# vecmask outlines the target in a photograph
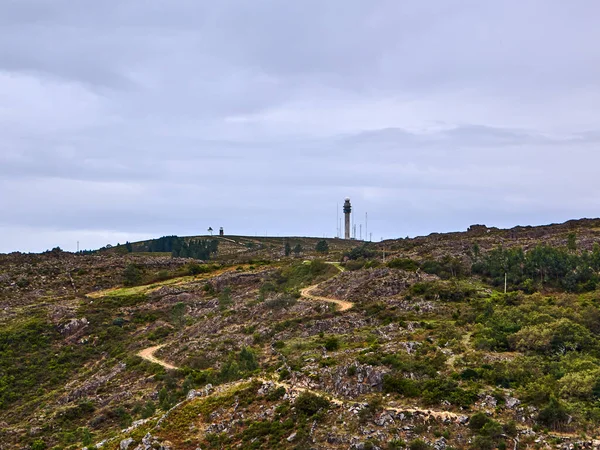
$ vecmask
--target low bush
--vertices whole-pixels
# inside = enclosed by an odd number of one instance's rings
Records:
[[[411,259],[405,258],[397,258],[392,260],[387,263],[387,267],[397,269],[408,271],[414,271],[419,268],[419,264],[415,261]]]
[[[329,336],[325,341],[324,346],[326,350],[330,351],[334,351],[339,349],[340,347],[340,342],[338,338],[334,336]]]
[[[309,417],[316,415],[320,411],[329,409],[330,403],[326,398],[307,392],[302,392],[297,398],[294,404],[297,412],[302,415]]]

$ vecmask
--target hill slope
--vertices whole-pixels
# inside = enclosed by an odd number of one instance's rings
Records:
[[[328,254],[313,251],[319,238],[272,238],[226,237],[210,264],[142,252],[122,253],[114,248],[88,256],[55,251],[40,255],[0,254],[0,448],[83,448],[102,443],[102,448],[339,448],[514,448],[535,448],[544,445],[568,449],[570,444],[600,445],[595,439],[600,419],[600,293],[597,289],[599,262],[600,220],[582,220],[552,226],[498,230],[474,227],[471,231],[367,244],[331,239]],[[284,255],[285,241],[304,247],[298,257]],[[145,243],[134,243],[133,250],[146,250]]]

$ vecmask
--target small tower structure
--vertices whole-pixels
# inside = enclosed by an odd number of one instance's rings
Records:
[[[223,227],[220,227],[219,231],[219,235],[221,236],[224,236],[224,231]]]
[[[346,198],[343,206],[343,210],[345,217],[345,239],[350,239],[350,235],[351,231],[350,226],[351,222],[350,217],[351,219],[351,207],[350,198]]]

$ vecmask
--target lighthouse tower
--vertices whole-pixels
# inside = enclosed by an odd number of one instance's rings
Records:
[[[351,235],[350,229],[351,223],[350,219],[351,215],[351,207],[350,198],[346,198],[343,206],[343,210],[345,217],[345,239],[350,239],[350,233]]]

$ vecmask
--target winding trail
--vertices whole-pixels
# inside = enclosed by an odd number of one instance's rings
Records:
[[[162,366],[167,369],[173,370],[177,370],[179,368],[155,357],[154,353],[167,344],[163,344],[161,345],[155,346],[144,349],[137,353],[137,355],[146,360],[150,362],[158,364]]]
[[[317,288],[321,283],[312,285],[301,290],[301,296],[309,300],[325,302],[338,305],[340,311],[346,311],[350,309],[355,305],[351,302],[322,296],[313,295],[312,291]],[[177,370],[179,368],[164,361],[154,356],[154,353],[167,344],[162,344],[160,345],[154,346],[144,349],[137,353],[138,356],[150,362],[158,364],[169,370]],[[335,266],[341,273],[344,272],[344,268],[339,265],[339,263],[331,262],[327,262],[327,263]]]
[[[247,379],[241,380],[219,386],[207,396],[218,395],[239,385],[250,383],[254,380],[284,388],[289,392],[300,393],[304,392],[319,395],[328,399],[333,404],[340,407],[347,407],[360,406],[366,404],[333,396],[329,392],[317,390],[304,386],[299,386],[295,382],[287,383],[278,380],[259,377],[254,377]],[[415,414],[445,422],[451,422],[465,424],[468,420],[468,416],[445,410],[426,409],[412,406],[405,407],[388,404],[382,407],[387,412]],[[331,303],[339,306],[339,311],[346,311],[354,307],[354,303],[348,301],[311,294],[321,283],[301,289],[301,296],[309,300]],[[178,370],[179,368],[154,356],[155,352],[164,347],[166,343],[141,350],[137,355],[150,362],[158,364],[169,370]],[[462,344],[471,350],[471,332],[462,337]],[[455,362],[458,355],[454,355],[446,362],[449,367],[454,368]],[[337,263],[328,262],[336,267],[340,272],[344,272],[344,268]],[[191,399],[178,404],[173,409],[178,407]],[[515,450],[519,441],[515,439]]]
[[[318,288],[321,283],[319,283],[314,285],[304,288],[300,291],[302,297],[310,300],[331,303],[339,306],[339,311],[346,311],[350,309],[354,306],[354,303],[348,301],[332,298],[320,296],[312,294],[312,291]],[[333,262],[325,262],[328,264],[332,265],[338,269],[342,274],[345,270],[339,263]],[[331,280],[333,278],[329,278],[327,281]]]
[[[310,300],[326,302],[338,305],[340,307],[339,311],[346,311],[352,308],[354,305],[352,302],[326,297],[314,295],[311,292],[319,286],[319,284],[310,286],[301,290],[301,296],[305,298]]]
[[[346,311],[350,309],[354,306],[354,303],[348,301],[326,297],[311,294],[317,288],[322,283],[320,283],[306,287],[301,290],[301,296],[309,300],[331,303],[339,306],[339,311]],[[138,356],[150,362],[158,364],[169,370],[176,370],[179,368],[154,356],[154,353],[167,344],[163,344],[144,349],[137,353]],[[344,270],[338,263],[327,262],[333,265],[342,273]]]

